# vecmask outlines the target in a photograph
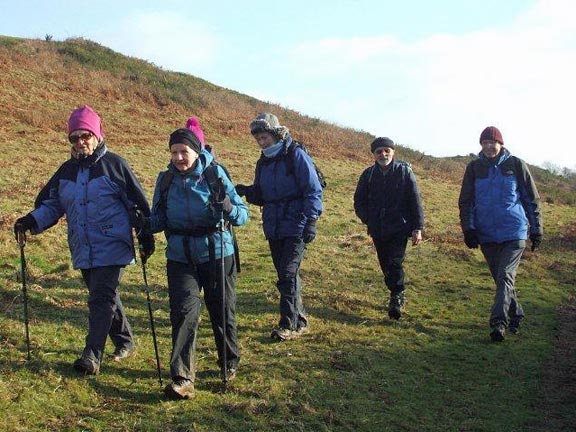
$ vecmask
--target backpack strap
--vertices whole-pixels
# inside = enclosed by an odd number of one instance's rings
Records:
[[[167,202],[168,192],[171,184],[174,177],[174,173],[169,170],[163,172],[163,176],[160,183],[160,189],[159,208],[165,211],[167,207]]]

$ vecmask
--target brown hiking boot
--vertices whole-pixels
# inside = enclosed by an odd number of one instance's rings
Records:
[[[174,400],[187,399],[192,399],[194,396],[194,384],[190,379],[176,378],[172,383],[167,385],[164,390],[165,395],[169,398]]]

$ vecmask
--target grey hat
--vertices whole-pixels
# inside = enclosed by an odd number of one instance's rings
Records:
[[[250,131],[252,135],[262,132],[266,132],[270,133],[274,135],[280,139],[284,139],[288,135],[289,131],[287,127],[280,125],[278,118],[274,114],[266,112],[260,112],[256,117],[250,124]]]

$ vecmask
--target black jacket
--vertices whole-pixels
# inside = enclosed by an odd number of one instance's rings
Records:
[[[420,194],[413,171],[407,163],[400,161],[393,160],[385,175],[376,163],[365,170],[360,176],[354,196],[354,205],[355,213],[368,228],[368,234],[374,238],[383,239],[399,234],[410,236],[412,231],[416,229],[422,229],[424,225],[424,213]]]

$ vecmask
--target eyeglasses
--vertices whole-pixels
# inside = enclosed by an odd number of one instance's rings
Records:
[[[94,135],[90,132],[86,132],[81,134],[75,135],[70,135],[68,138],[71,144],[76,144],[79,140],[86,141],[90,140]]]

